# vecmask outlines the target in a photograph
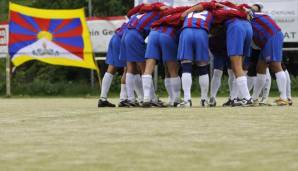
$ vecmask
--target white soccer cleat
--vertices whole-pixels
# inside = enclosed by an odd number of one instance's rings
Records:
[[[190,100],[186,101],[181,102],[183,103],[178,104],[177,108],[178,107],[183,108],[191,108],[192,106],[192,101]]]

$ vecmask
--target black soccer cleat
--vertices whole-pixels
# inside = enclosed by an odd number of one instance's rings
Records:
[[[98,106],[99,108],[104,107],[115,107],[117,106],[111,103],[107,100],[99,99],[98,104]]]
[[[151,108],[152,107],[152,103],[150,102],[143,102],[142,105],[143,108]]]
[[[251,107],[256,106],[256,105],[252,99],[253,98],[247,99],[245,99],[245,98],[241,100],[243,108],[244,107]]]
[[[201,107],[208,107],[208,101],[205,99],[201,99]]]
[[[154,107],[165,108],[168,106],[164,104],[165,103],[160,100],[156,101],[158,102],[151,101],[151,105]]]
[[[226,102],[221,106],[226,107],[231,107],[233,102],[234,101],[229,98],[227,102]]]
[[[216,101],[215,97],[211,97],[209,101],[209,107],[216,107]]]
[[[130,107],[140,107],[140,104],[136,101],[129,101],[128,99],[127,103],[129,106]]]
[[[120,101],[118,105],[118,107],[130,107],[129,103],[128,105],[128,100],[122,100],[124,101]]]

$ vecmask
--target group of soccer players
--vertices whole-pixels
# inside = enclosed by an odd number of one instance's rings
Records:
[[[170,7],[162,3],[142,4],[130,10],[127,15],[129,18],[128,22],[123,24],[115,33],[109,44],[106,63],[109,65],[102,81],[102,88],[98,107],[116,107],[106,99],[114,76],[118,68],[125,68],[122,77],[119,107],[192,107],[191,91],[193,76],[198,76],[201,93],[201,106],[216,107],[216,95],[219,88],[224,68],[228,68],[230,97],[224,106],[253,106],[267,104],[271,81],[269,69],[275,74],[280,97],[275,102],[276,106],[292,105],[289,74],[282,66],[283,35],[280,28],[272,18],[262,12],[263,4],[255,4],[251,6],[244,4],[235,4],[228,1],[222,2],[212,1],[203,2],[191,7]],[[161,102],[156,96],[152,78],[152,74],[157,62],[164,64],[165,76],[164,83],[169,96],[168,104]],[[211,85],[209,75],[211,62],[213,66]],[[183,101],[180,97],[181,87],[183,91]],[[253,47],[255,54],[250,55]],[[252,97],[249,93],[253,89]],[[209,57],[213,56],[212,63]],[[210,86],[210,99],[208,96]],[[178,74],[180,69],[183,74]]]

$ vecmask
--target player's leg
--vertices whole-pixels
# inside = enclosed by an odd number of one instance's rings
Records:
[[[179,67],[177,61],[173,60],[170,60],[166,62],[168,75],[169,77],[169,90],[171,95],[169,96],[171,97],[170,101],[170,105],[174,107],[175,107],[180,103],[180,99],[181,83],[181,79],[178,74],[178,69]]]
[[[168,106],[171,106],[176,107],[180,101],[180,97],[181,81],[180,77],[178,75],[178,70],[179,68],[177,60],[177,50],[178,46],[176,41],[176,37],[173,37],[166,34],[161,34],[160,41],[160,45],[162,53],[162,60],[166,67],[165,67],[166,74],[165,72],[166,77],[165,81],[167,88],[169,92],[169,97],[170,97]]]
[[[195,53],[196,69],[196,73],[199,77],[199,82],[201,93],[201,106],[203,107],[207,107],[208,105],[209,82],[209,50],[208,52],[209,46],[209,39],[208,34],[205,30],[201,29],[196,29],[194,37],[195,39],[195,47],[194,49]]]
[[[178,50],[178,60],[181,61],[182,73],[182,79],[181,77],[182,85],[182,89],[184,94],[184,98],[183,102],[178,105],[178,107],[191,107],[192,105],[191,97],[192,77],[192,62],[194,58],[194,56],[193,49],[194,51],[193,42],[193,36],[194,34],[193,29],[189,28],[185,28],[180,35]]]
[[[139,106],[139,104],[136,100],[134,93],[134,91],[136,87],[136,78],[137,80],[138,87],[142,87],[139,85],[141,81],[140,76],[137,76],[140,72],[143,73],[145,68],[145,61],[144,57],[145,57],[146,44],[145,44],[143,36],[136,30],[132,29],[131,30],[129,29],[126,33],[124,38],[126,51],[127,64],[126,85],[127,92],[128,96],[128,100],[132,107]],[[139,90],[139,97],[141,96],[142,98],[142,92],[143,91]],[[143,88],[138,88],[141,89]]]
[[[264,53],[263,57],[267,58],[270,57],[270,63],[269,65],[271,70],[271,72],[272,70],[276,77],[276,80],[280,94],[280,98],[279,99],[275,101],[277,105],[281,106],[286,105],[288,105],[287,95],[286,92],[287,80],[286,75],[283,69],[281,64],[282,58],[283,37],[283,34],[280,32],[278,33],[277,33],[269,39],[264,48]]]
[[[291,80],[290,75],[285,65],[283,65],[283,68],[285,72],[287,80],[286,92],[289,105],[291,106],[293,104],[291,92]]]
[[[267,78],[266,74],[267,64],[265,60],[260,58],[258,61],[257,66],[257,75],[256,79],[252,96],[254,103],[257,104],[258,102],[258,101],[260,94],[264,87],[266,83],[266,76]]]
[[[125,65],[123,61],[123,63],[119,61],[120,48],[121,40],[119,36],[115,35],[114,35],[111,40],[108,47],[108,51],[106,60],[106,64],[108,64],[108,68],[103,78],[102,83],[100,98],[98,102],[98,107],[115,107],[115,105],[111,103],[107,100],[110,87],[113,80],[114,75],[116,72],[116,68],[117,66],[122,67],[122,65]]]
[[[118,107],[129,107],[129,104],[127,103],[128,99],[126,87],[126,75],[127,71],[126,67],[125,67],[122,74],[121,79],[121,84],[120,97],[120,101],[118,105]]]
[[[235,20],[235,21],[229,24],[227,30],[227,44],[228,54],[230,57],[231,62],[231,66],[236,78],[235,81],[236,84],[241,97],[243,97],[243,100],[239,103],[235,103],[234,106],[242,105],[247,106],[245,105],[249,105],[252,103],[250,94],[248,89],[247,82],[247,78],[245,75],[242,64],[243,64],[243,56],[250,56],[249,51],[250,53],[250,47],[252,39],[252,29],[250,23],[246,21],[242,20]]]
[[[154,71],[155,66],[156,64],[156,60],[160,60],[161,56],[161,54],[159,46],[159,37],[160,33],[156,31],[151,31],[148,38],[148,42],[145,55],[146,62],[145,64],[145,68],[142,77],[142,83],[144,94],[144,100],[143,107],[151,107],[152,105],[151,100],[152,102],[152,88],[154,91],[153,83],[152,74]]]
[[[212,77],[211,82],[210,91],[210,95],[209,106],[211,107],[215,107],[216,105],[216,97],[219,89],[221,85],[221,81],[223,73],[224,65],[225,61],[224,57],[216,55],[214,55],[214,68]]]
[[[270,92],[271,86],[271,82],[272,80],[269,68],[267,66],[266,73],[266,82],[261,94],[262,94],[262,99],[261,97],[260,105],[268,105],[268,100]]]

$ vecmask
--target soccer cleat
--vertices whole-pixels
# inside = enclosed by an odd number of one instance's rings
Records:
[[[241,100],[243,108],[244,107],[250,107],[255,106],[255,104],[253,100],[251,99],[253,98],[247,99],[245,99],[245,98]],[[258,99],[257,102],[255,103],[258,103]]]
[[[261,105],[258,99],[254,99],[256,100],[252,100],[252,105],[255,106],[260,106]]]
[[[178,104],[177,108],[178,107],[183,108],[188,108],[192,107],[192,101],[190,100],[186,101],[181,102],[183,103]]]
[[[208,107],[208,101],[205,99],[201,99],[201,107]]]
[[[268,103],[268,99],[266,98],[262,98],[260,102],[259,103],[260,106],[272,106],[272,104]]]
[[[229,106],[236,107],[244,105],[243,104],[242,100],[240,100],[236,98],[237,99],[233,99],[231,102],[231,105]]]
[[[129,103],[128,105],[128,100],[122,100],[124,101],[120,101],[118,105],[118,107],[130,107]]]
[[[275,99],[275,104],[278,106],[284,106],[289,105],[288,100],[284,100],[280,98],[276,100]]]
[[[288,105],[291,106],[293,105],[293,103],[292,99],[288,98]]]
[[[113,104],[106,100],[100,99],[99,98],[98,105],[99,109],[101,107],[115,107],[117,106]]]
[[[152,107],[152,103],[150,102],[143,102],[142,105],[143,108],[151,108]]]
[[[167,107],[167,106],[168,105],[164,104],[165,103],[160,100],[156,101],[151,101],[151,105],[154,107],[164,108]]]
[[[221,106],[226,107],[231,107],[233,102],[234,101],[229,98],[227,102],[226,102]]]
[[[216,107],[216,101],[215,97],[211,97],[209,101],[209,107]]]
[[[127,103],[129,106],[130,107],[140,107],[140,104],[136,101],[132,101],[128,100]]]

